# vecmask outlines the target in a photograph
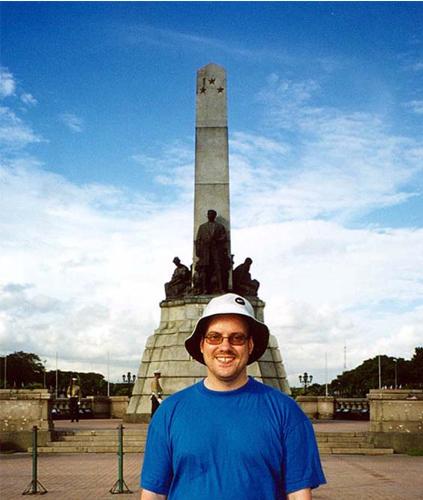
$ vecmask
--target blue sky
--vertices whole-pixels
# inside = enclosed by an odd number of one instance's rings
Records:
[[[20,349],[39,353],[52,367],[57,350],[62,368],[105,371],[107,352],[111,352],[112,378],[137,368],[146,338],[158,325],[162,285],[172,275],[172,258],[178,254],[189,265],[191,257],[195,98],[195,71],[211,61],[226,67],[228,83],[232,226],[236,262],[253,257],[253,275],[261,282],[260,296],[267,302],[265,316],[278,340],[292,384],[305,369],[324,381],[323,353],[328,352],[329,379],[343,371],[343,347],[346,342],[349,368],[378,353],[408,357],[423,340],[423,172],[423,48],[421,3],[318,3],[240,2],[22,3],[1,3],[0,141],[2,158],[0,180],[0,339],[2,353]]]

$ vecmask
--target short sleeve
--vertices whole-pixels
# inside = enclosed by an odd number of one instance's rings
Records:
[[[169,491],[173,476],[171,456],[166,421],[166,413],[164,408],[159,407],[155,413],[150,423],[148,430],[144,459],[141,475],[140,486],[144,489],[151,491],[158,494],[167,495]]]
[[[322,469],[314,431],[310,422],[307,418],[288,429],[285,437],[284,450],[284,465],[285,487],[287,494],[306,488],[315,488],[320,485],[326,483],[325,477]]]

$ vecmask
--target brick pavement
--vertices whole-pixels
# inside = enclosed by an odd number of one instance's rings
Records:
[[[376,457],[366,456],[329,456],[321,457],[328,483],[315,491],[313,497],[318,500],[370,500],[385,499],[394,500],[423,499],[423,457],[412,457],[404,455],[396,455]],[[49,492],[43,498],[66,500],[94,500],[118,498],[108,492],[117,479],[117,457],[113,454],[57,454],[39,456],[39,479]],[[22,453],[0,456],[0,499],[5,500],[13,500],[22,499],[22,493],[31,480],[31,455]],[[124,456],[124,477],[128,486],[134,493],[123,498],[139,498],[138,487],[141,455],[131,453]]]
[[[328,484],[314,491],[313,498],[320,500],[342,500],[346,499],[367,500],[387,499],[394,500],[423,499],[423,457],[412,457],[404,455],[370,456],[324,455],[322,461]],[[66,500],[78,500],[117,499],[109,491],[117,479],[117,455],[110,454],[48,454],[39,456],[39,479],[49,492],[43,498]],[[13,500],[22,499],[22,493],[31,480],[32,461],[30,455],[25,453],[0,455],[0,499],[5,500]],[[124,458],[124,478],[134,495],[125,495],[124,498],[139,498],[138,487],[140,468],[142,458],[140,454],[127,453]],[[315,430],[328,432],[357,431],[367,431],[367,422],[332,421],[314,423]],[[116,429],[120,420],[85,420],[76,425],[69,422],[56,422],[56,428],[77,428]],[[125,424],[126,428],[140,427],[140,424]]]

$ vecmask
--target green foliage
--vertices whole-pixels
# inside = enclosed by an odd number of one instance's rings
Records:
[[[423,456],[423,450],[419,449],[410,449],[407,451],[407,455],[412,456]]]
[[[423,388],[423,347],[416,347],[412,360],[406,360],[402,358],[389,357],[385,355],[380,356],[382,387],[395,388],[395,380],[397,383],[397,387],[412,389],[419,389]],[[331,394],[344,397],[366,397],[370,389],[375,389],[379,387],[379,356],[366,360],[360,365],[352,370],[346,371],[340,375],[330,383],[329,388]]]
[[[58,370],[58,380],[59,394],[66,395],[67,389],[71,382],[72,376],[77,378],[77,383],[80,388],[81,396],[96,395],[107,395],[107,383],[102,374],[91,372],[82,372],[64,371]],[[55,381],[56,371],[51,371],[47,373],[47,387],[55,387]]]
[[[7,383],[7,388],[17,388],[36,389],[45,387],[53,391],[56,386],[56,370],[51,370],[46,372],[43,364],[39,356],[33,353],[26,353],[22,351],[7,355],[6,365]],[[91,395],[107,395],[107,384],[102,374],[95,373],[91,372],[87,373],[81,372],[82,373],[58,370],[58,394],[66,395],[66,391],[72,377],[77,377],[81,390],[82,396]],[[5,356],[0,358],[1,389],[4,387]]]
[[[10,387],[20,388],[25,387],[30,383],[43,383],[44,369],[43,365],[39,356],[33,353],[27,353],[20,351],[8,355],[6,360],[7,378],[7,386]],[[3,377],[4,375],[5,357],[1,357],[1,371]]]
[[[113,396],[128,396],[129,392],[128,384],[113,384],[113,387],[111,387],[110,394]],[[131,391],[132,393],[132,388],[133,386],[131,384]]]

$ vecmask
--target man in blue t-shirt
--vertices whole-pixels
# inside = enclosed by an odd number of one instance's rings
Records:
[[[269,331],[266,325],[255,319],[252,306],[246,299],[236,294],[228,293],[210,301],[191,335],[185,342],[186,349],[193,358],[207,367],[207,376],[205,380],[174,394],[162,403],[150,423],[141,478],[141,500],[311,500],[311,489],[325,482],[312,425],[295,401],[280,391],[258,382],[247,375],[247,366],[263,356],[268,343]]]

